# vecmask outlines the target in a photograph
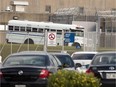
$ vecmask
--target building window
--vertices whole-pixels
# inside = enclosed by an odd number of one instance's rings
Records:
[[[46,5],[45,10],[46,12],[51,13],[51,6],[50,5]]]
[[[9,26],[9,30],[12,31],[13,31],[13,26]]]

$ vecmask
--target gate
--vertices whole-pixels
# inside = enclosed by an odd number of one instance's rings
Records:
[[[84,51],[96,51],[97,50],[98,40],[97,33],[95,32],[85,32],[84,39]]]

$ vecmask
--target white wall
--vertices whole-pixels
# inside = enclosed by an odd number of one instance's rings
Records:
[[[6,25],[0,25],[0,30],[7,30],[8,26]]]

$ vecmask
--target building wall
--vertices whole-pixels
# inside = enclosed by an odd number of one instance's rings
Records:
[[[47,12],[45,10],[46,5],[50,5],[51,7],[51,12],[53,12],[60,8],[67,8],[72,7],[76,7],[80,6],[78,7],[83,7],[87,9],[91,9],[102,10],[109,10],[113,8],[116,8],[116,0],[19,0],[22,1],[27,1],[29,2],[29,6],[26,7],[26,12],[33,13],[43,13]],[[10,2],[13,0],[0,0],[0,11],[6,11],[4,10],[8,7],[6,6],[10,6]]]
[[[49,15],[47,11],[46,13],[46,6],[51,6],[51,13],[53,13],[59,9],[62,8],[78,7],[84,7],[84,10],[85,14],[83,15],[90,15],[95,16],[96,11],[99,11],[110,10],[114,8],[116,9],[116,0],[19,0],[20,1],[28,1],[29,5],[27,6],[25,6],[25,12],[12,12],[6,11],[7,6],[12,7],[10,4],[10,2],[13,0],[0,0],[0,24],[7,24],[8,20],[14,19],[13,18],[13,16],[18,16],[20,20],[26,20],[43,21],[41,20],[46,21],[50,20],[49,19]],[[82,17],[80,16],[79,16],[78,19]],[[17,0],[15,0],[17,1],[19,1]]]
[[[8,12],[1,12],[0,20],[0,24],[7,24],[9,20],[12,20],[14,16],[17,16],[19,20],[25,20],[38,21],[48,21],[49,19],[49,14],[42,14],[34,13],[36,14],[30,13],[22,13]]]

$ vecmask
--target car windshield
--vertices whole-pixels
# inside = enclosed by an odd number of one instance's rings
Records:
[[[102,55],[97,55],[94,59],[92,63],[94,65],[98,65],[111,64],[116,64],[116,54],[100,54]]]
[[[95,54],[75,54],[72,56],[73,60],[91,60]]]
[[[70,56],[68,55],[54,55],[62,62],[60,63],[69,65],[69,67],[74,67],[74,63]]]
[[[47,56],[43,55],[21,55],[17,56],[11,56],[7,58],[7,59],[3,64],[3,66],[13,66],[26,65],[39,66],[44,66],[49,65],[49,62],[46,60],[48,60]]]

